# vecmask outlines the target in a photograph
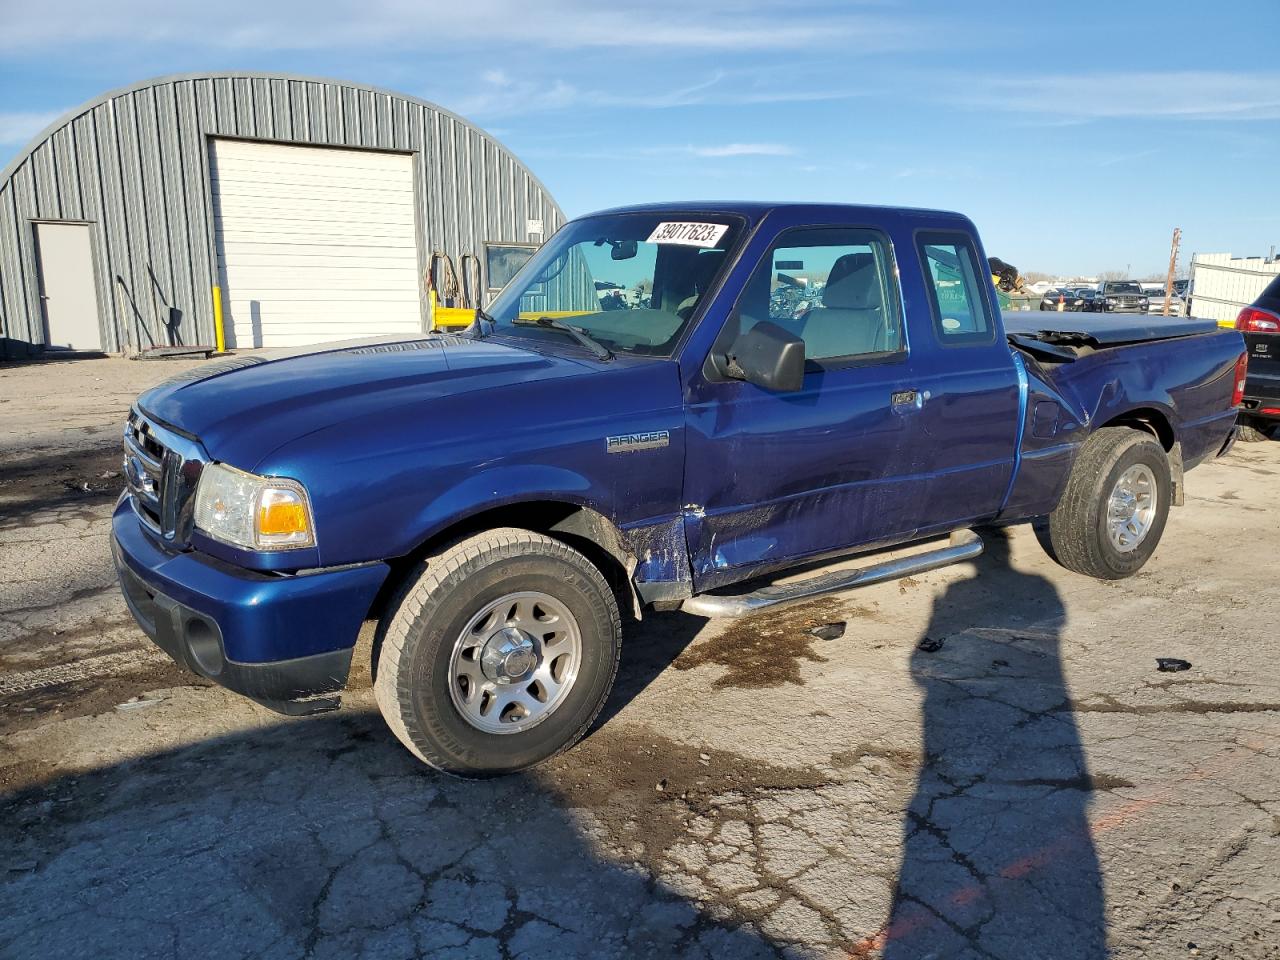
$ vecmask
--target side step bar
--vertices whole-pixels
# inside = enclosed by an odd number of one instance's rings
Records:
[[[794,584],[767,586],[748,594],[729,596],[710,594],[697,595],[683,601],[681,608],[684,612],[711,618],[738,617],[827,595],[920,573],[978,557],[984,550],[983,540],[973,531],[967,529],[951,533],[949,545],[914,555],[855,570],[843,570],[820,575]]]

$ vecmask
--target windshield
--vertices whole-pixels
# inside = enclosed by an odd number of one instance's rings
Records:
[[[1104,292],[1108,294],[1140,294],[1143,292],[1139,284],[1132,282],[1110,282],[1105,285]]]
[[[739,218],[722,215],[664,213],[660,214],[620,214],[586,218],[567,224],[529,261],[495,299],[489,310],[499,333],[548,343],[573,344],[571,338],[547,325],[547,318],[576,326],[610,350],[652,356],[668,356],[730,256],[742,229]]]

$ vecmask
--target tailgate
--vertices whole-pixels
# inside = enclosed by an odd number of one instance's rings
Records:
[[[1248,354],[1248,376],[1246,390],[1246,397],[1280,401],[1280,334],[1245,332],[1244,337]]]

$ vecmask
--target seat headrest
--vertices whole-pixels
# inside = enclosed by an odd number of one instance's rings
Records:
[[[830,270],[822,299],[824,307],[836,309],[870,309],[883,305],[874,254],[866,251],[844,255],[837,259]]]

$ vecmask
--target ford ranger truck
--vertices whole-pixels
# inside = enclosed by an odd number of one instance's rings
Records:
[[[616,209],[571,221],[547,242],[464,333],[321,345],[305,352],[234,356],[161,384],[140,396],[124,429],[126,489],[113,513],[113,553],[126,600],[143,630],[182,666],[280,711],[299,715],[337,707],[363,622],[375,620],[372,667],[376,700],[393,733],[422,761],[452,774],[482,777],[522,769],[569,747],[590,727],[608,696],[619,661],[623,616],[676,608],[701,617],[742,616],[975,557],[983,547],[974,527],[1046,519],[1053,555],[1068,569],[1103,580],[1129,577],[1150,559],[1190,469],[1230,448],[1245,371],[1242,334],[1193,319],[999,313],[982,245],[971,222],[957,213],[839,205],[687,203]],[[909,556],[754,589],[747,584],[815,561],[918,543]]]

